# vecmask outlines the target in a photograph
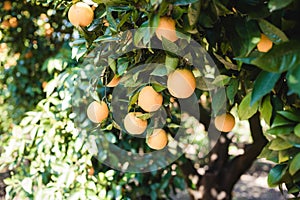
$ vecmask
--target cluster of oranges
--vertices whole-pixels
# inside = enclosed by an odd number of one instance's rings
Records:
[[[192,72],[187,69],[176,69],[168,75],[167,84],[167,88],[170,94],[174,97],[183,99],[188,98],[193,94],[196,87],[196,80]],[[143,87],[139,93],[137,103],[142,110],[146,112],[154,112],[160,109],[163,103],[163,98],[162,94],[156,91],[152,86],[148,85],[148,86]],[[89,25],[93,22],[94,14],[93,9],[85,3],[81,2],[78,2],[70,7],[68,14],[69,21],[75,26],[80,26],[84,27]],[[143,134],[146,130],[148,125],[147,119],[142,119],[143,112],[129,112],[125,117],[123,123],[127,132],[133,135]],[[155,33],[158,39],[161,40],[164,38],[172,42],[179,40],[176,34],[176,21],[169,17],[164,16],[160,18],[159,23]],[[95,123],[100,123],[109,117],[109,109],[107,103],[103,101],[98,102],[94,101],[87,107],[87,115],[90,120]],[[150,148],[157,150],[163,149],[168,144],[168,135],[164,129],[157,128],[153,130],[152,134],[147,135],[146,142]],[[217,129],[224,132],[230,132],[234,125],[234,116],[228,114],[217,116],[215,121]],[[112,80],[105,86],[109,87],[114,87],[120,82],[120,77],[114,76]],[[109,26],[108,21],[106,26]]]
[[[12,28],[16,28],[18,25],[18,19],[15,17],[14,16],[10,16],[10,17],[2,21],[1,26],[1,28],[5,29]],[[6,0],[6,1],[3,2],[3,10],[8,11],[10,11],[12,9],[12,5],[11,1]]]
[[[192,72],[187,69],[177,69],[168,75],[167,86],[169,93],[175,97],[180,98],[188,98],[193,94],[196,87],[196,80]],[[138,95],[137,104],[143,111],[148,112],[154,112],[160,109],[163,104],[163,95],[155,90],[152,86],[148,85],[143,87],[140,91]],[[147,120],[140,117],[144,114],[141,112],[128,112],[123,121],[125,130],[132,135],[138,135],[142,134],[146,131],[148,124]],[[109,109],[107,103],[103,101],[100,102],[94,101],[87,107],[87,115],[90,120],[95,123],[100,123],[107,119],[109,115]],[[146,142],[149,147],[153,149],[158,150],[163,149],[167,145],[168,141],[168,135],[164,129],[157,128],[153,130],[152,134],[147,135]],[[105,86],[114,87],[119,83],[120,77],[114,76],[113,79]]]

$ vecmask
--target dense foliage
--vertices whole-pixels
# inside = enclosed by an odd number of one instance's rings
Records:
[[[265,146],[260,156],[278,164],[269,173],[268,182],[270,186],[284,186],[297,197],[300,190],[300,89],[300,46],[299,1],[221,0],[185,0],[103,1],[99,0],[87,1],[94,9],[94,21],[87,27],[74,27],[68,22],[67,11],[74,2],[61,0],[35,1],[11,1],[11,7],[4,6],[8,1],[1,2],[0,51],[1,58],[0,79],[0,136],[1,144],[0,171],[9,171],[11,176],[5,180],[8,199],[15,197],[34,199],[165,199],[180,189],[199,190],[206,172],[210,172],[212,156],[205,151],[210,139],[210,120],[224,111],[231,111],[240,120],[249,120],[254,143],[261,140],[261,147]],[[171,164],[162,169],[168,159],[161,157],[153,165],[148,159],[140,162],[150,164],[154,171],[143,173],[130,172],[123,161],[127,154],[109,152],[110,147],[117,146],[134,154],[154,152],[146,144],[144,139],[128,135],[122,128],[122,115],[113,115],[137,110],[142,111],[136,104],[140,89],[150,83],[155,90],[163,95],[163,108],[167,112],[165,128],[172,139],[181,128],[188,135],[176,139],[179,147],[188,143],[195,149],[173,159]],[[197,82],[196,96],[201,116],[188,116],[185,124],[178,107],[179,100],[170,95],[162,78],[176,68],[186,68],[194,72]],[[94,100],[105,100],[111,111],[109,118],[99,125],[91,122],[86,115],[87,105]],[[176,21],[176,30],[182,34],[177,41],[171,42],[164,38],[158,40],[155,34],[161,16],[168,16]],[[269,52],[261,52],[256,48],[263,33],[274,44]],[[208,53],[198,57],[189,53],[191,40],[200,44]],[[110,88],[106,86],[115,74],[122,78],[120,87]],[[238,136],[223,133],[220,138],[231,144]],[[224,163],[232,161],[238,156],[228,155],[227,145]],[[141,117],[151,122],[153,115],[145,112]],[[125,87],[126,99],[114,89],[120,91],[121,85]],[[197,173],[198,180],[188,174],[189,167]],[[212,62],[207,62],[211,56],[218,70],[213,70]],[[122,163],[123,171],[112,169]],[[151,82],[141,77],[154,76]],[[259,116],[255,129],[252,121]],[[269,143],[263,143],[266,137]],[[196,68],[205,63],[203,68]]]

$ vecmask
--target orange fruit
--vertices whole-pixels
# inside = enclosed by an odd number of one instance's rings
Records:
[[[3,5],[3,9],[6,11],[8,11],[12,9],[12,5],[10,1],[4,1]]]
[[[168,89],[171,95],[178,98],[187,98],[191,96],[193,94],[196,87],[196,80],[192,72],[186,69],[177,69],[168,75],[167,86]]]
[[[138,98],[138,106],[140,106],[144,111],[149,112],[153,112],[158,110],[161,106],[163,102],[163,96],[159,93],[154,90],[151,86],[145,86],[140,92]]]
[[[267,52],[272,48],[273,44],[273,43],[266,35],[262,34],[261,33],[261,38],[258,44],[257,43],[257,47],[258,51],[263,52]]]
[[[10,28],[10,25],[9,20],[5,19],[7,20],[3,20],[1,24],[1,28],[6,29]]]
[[[9,20],[10,27],[15,28],[18,26],[18,21],[16,17],[11,17]]]
[[[109,26],[109,22],[105,19],[103,19],[103,24],[106,28],[107,27]]]
[[[90,120],[95,123],[99,123],[106,119],[107,118],[109,114],[109,110],[107,104],[103,101],[100,102],[94,101],[91,103],[90,103],[87,109],[87,115]]]
[[[69,10],[68,13],[68,17],[70,22],[75,26],[84,26],[82,27],[88,26],[92,22],[94,17],[94,13],[92,9],[88,4],[81,2],[77,2],[77,3],[72,5]]]
[[[168,141],[168,137],[166,131],[162,129],[154,129],[153,133],[149,136],[147,137],[146,142],[149,147],[153,149],[158,150],[162,149],[167,145]]]
[[[105,86],[110,87],[114,87],[118,85],[121,78],[122,77],[119,77],[115,75],[114,76],[110,82]]]
[[[159,40],[162,40],[162,36],[170,41],[174,42],[179,39],[178,38],[176,34],[176,27],[175,29],[176,21],[169,17],[160,17],[159,23],[157,28],[155,32]]]
[[[131,112],[126,115],[124,119],[124,126],[127,132],[134,135],[141,134],[146,130],[148,124],[147,120],[144,120],[137,117],[137,116],[143,114],[140,112]]]
[[[216,117],[214,121],[215,125],[216,129],[222,132],[229,132],[234,128],[235,124],[235,120],[234,116],[230,113],[224,113],[224,114],[217,116]]]
[[[32,51],[29,51],[24,55],[25,59],[28,59],[33,57],[33,55]]]
[[[88,175],[92,176],[93,174],[94,176],[95,171],[93,167],[92,167],[88,169]]]
[[[42,84],[42,88],[45,89],[48,83],[45,81],[43,81]]]

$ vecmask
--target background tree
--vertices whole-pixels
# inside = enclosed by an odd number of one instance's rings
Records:
[[[46,199],[158,199],[169,198],[171,191],[188,188],[194,199],[230,199],[233,186],[259,155],[278,164],[269,173],[268,182],[270,186],[286,186],[289,192],[297,196],[299,192],[299,146],[300,142],[299,93],[299,6],[299,1],[255,1],[251,0],[235,1],[218,0],[206,1],[184,0],[164,1],[85,1],[90,6],[94,16],[92,23],[74,27],[68,21],[67,12],[74,2],[57,0],[51,1],[1,1],[1,77],[0,109],[2,114],[0,119],[1,143],[1,169],[9,170],[11,177],[5,180],[7,197]],[[153,152],[142,138],[134,137],[120,130],[121,125],[115,122],[113,112],[97,126],[86,117],[86,109],[91,101],[105,100],[110,110],[113,99],[113,88],[107,87],[112,78],[125,77],[128,72],[139,65],[153,63],[166,65],[167,69],[150,69],[150,73],[165,75],[178,68],[185,68],[193,72],[197,82],[195,93],[199,100],[200,120],[205,130],[193,129],[194,134],[205,135],[208,131],[208,137],[196,140],[191,143],[199,152],[203,152],[202,146],[212,144],[212,150],[204,158],[196,154],[186,153],[166,168],[142,174],[117,171],[103,164],[108,161],[117,163],[121,160],[111,152],[106,152],[104,146],[113,144],[132,152]],[[177,56],[171,53],[176,48],[184,49],[189,44],[178,35],[165,36],[157,32],[162,24],[172,31],[174,28],[202,45],[214,60],[221,74],[211,72],[208,77],[196,75],[197,69],[186,60],[190,55]],[[218,131],[213,127],[209,128],[216,115],[221,114],[224,108],[242,120],[248,120],[253,141],[249,144],[235,144],[236,135],[225,132],[218,138]],[[175,137],[180,123],[180,111],[176,106],[179,102],[165,85],[157,81],[150,83],[154,90],[163,96],[162,107],[168,112],[166,130],[170,137]],[[139,77],[148,71],[137,71],[136,75],[121,81],[127,87],[133,85],[135,89],[130,91],[126,108],[119,106],[130,112],[139,111],[145,113],[137,118],[151,122],[152,115],[143,111],[137,101],[142,87],[146,85]],[[126,53],[114,60],[108,56],[115,52],[121,51],[124,46],[118,46],[118,41],[123,38],[116,34],[143,27],[146,32],[137,32],[124,38],[132,45],[144,45],[148,47],[155,44],[161,44],[161,49],[139,49]],[[229,145],[243,149],[243,154],[234,156],[228,153]],[[221,90],[226,92],[226,104],[217,96]],[[89,143],[97,146],[97,152],[90,153]],[[102,54],[99,59],[94,53],[95,49]],[[98,75],[95,80],[89,78]]]

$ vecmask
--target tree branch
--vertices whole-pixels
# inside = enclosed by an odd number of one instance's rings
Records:
[[[228,191],[232,190],[235,184],[239,179],[242,174],[250,168],[252,164],[256,159],[258,155],[259,155],[263,148],[268,142],[263,133],[260,121],[259,113],[257,112],[256,114],[249,119],[251,134],[253,139],[253,143],[247,146],[244,150],[244,154],[241,155],[234,158],[225,166],[220,174],[220,177],[224,177],[223,179],[223,183],[228,186]]]

